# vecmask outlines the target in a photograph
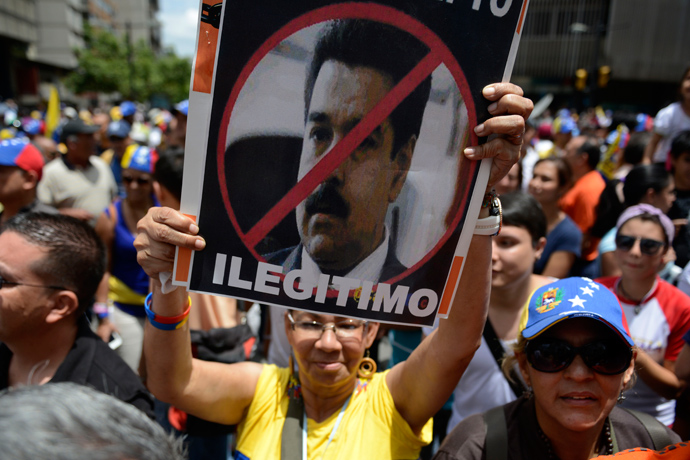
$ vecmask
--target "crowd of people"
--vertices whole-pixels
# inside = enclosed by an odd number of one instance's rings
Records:
[[[0,440],[14,458],[77,458],[304,459],[329,458],[438,459],[551,458],[579,460],[625,452],[639,459],[646,448],[683,458],[690,435],[690,400],[685,390],[690,365],[690,72],[684,72],[677,101],[655,116],[610,114],[599,108],[580,113],[567,109],[530,116],[533,106],[516,85],[501,83],[484,87],[491,117],[475,129],[476,135],[493,139],[462,152],[469,159],[495,158],[479,220],[490,219],[496,191],[503,206],[499,233],[475,232],[451,315],[430,328],[415,330],[404,356],[389,361],[375,349],[388,335],[398,342],[408,331],[368,321],[303,311],[277,309],[173,288],[163,275],[172,271],[175,248],[204,250],[204,229],[179,212],[188,104],[185,100],[167,112],[126,101],[108,110],[62,109],[62,122],[47,136],[44,115],[4,102],[0,152]],[[331,58],[312,68],[317,89],[322,67],[365,95],[372,81],[385,87],[397,81],[383,62],[366,64],[367,80],[356,72],[364,65]],[[382,144],[388,159],[395,144],[413,150],[416,134]]]

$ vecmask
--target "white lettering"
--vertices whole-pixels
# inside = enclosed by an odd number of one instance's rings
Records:
[[[299,290],[296,290],[294,286],[298,278],[302,279],[303,271],[299,270],[292,270],[286,274],[283,283],[283,287],[286,294],[289,298],[296,300],[307,300],[312,296],[313,287],[302,282],[300,282],[298,286]]]
[[[383,305],[383,309],[385,313],[391,313],[395,309],[395,314],[402,314],[405,306],[405,301],[410,287],[404,286],[398,286],[395,290],[392,296],[390,292],[391,284],[379,283],[377,289],[372,307],[372,311],[380,311],[382,303]]]
[[[438,296],[432,289],[419,289],[412,294],[409,300],[408,307],[411,314],[418,317],[425,317],[435,312],[438,302]],[[419,304],[422,297],[426,297],[428,300],[424,304],[422,309]]]
[[[278,287],[272,286],[268,286],[267,283],[280,283],[280,277],[268,272],[282,273],[282,266],[270,264],[263,262],[259,262],[257,269],[254,290],[260,292],[273,295],[278,295],[280,291]]]
[[[481,1],[483,0],[474,0],[472,7],[473,10],[478,11],[481,5]]]
[[[360,293],[360,298],[358,302],[358,309],[363,310],[367,310],[373,289],[373,283],[369,281],[362,281],[362,289]]]
[[[321,304],[325,303],[327,293],[330,279],[329,275],[321,274],[318,281],[317,286],[317,290],[315,298],[315,302],[321,303]]]
[[[225,267],[227,260],[227,255],[225,254],[217,253],[214,270],[212,283],[215,284],[222,285],[223,283],[225,272]]]
[[[336,305],[343,307],[346,305],[349,295],[350,290],[358,287],[361,282],[359,280],[348,278],[336,276],[332,278],[332,284],[339,286],[339,291],[336,303]]]
[[[502,7],[498,7],[498,0],[492,0],[490,5],[492,14],[497,17],[501,17],[505,16],[508,12],[512,4],[512,0],[504,0],[504,3]]]
[[[231,259],[230,271],[229,273],[228,286],[236,287],[241,289],[252,290],[252,282],[245,280],[241,280],[239,276],[242,262],[242,258],[234,256]]]

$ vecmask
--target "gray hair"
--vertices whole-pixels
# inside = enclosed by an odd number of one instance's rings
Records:
[[[184,460],[186,456],[182,440],[166,433],[162,428],[135,407],[85,386],[66,382],[34,386],[23,386],[0,392],[0,458],[18,460],[39,460],[44,459],[67,460]]]

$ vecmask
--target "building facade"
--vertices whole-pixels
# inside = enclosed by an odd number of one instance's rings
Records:
[[[639,109],[652,113],[675,98],[677,86],[684,70],[690,63],[690,3],[686,0],[530,0],[523,33],[513,73],[513,81],[522,85],[530,96],[536,99],[548,93],[555,94],[557,102],[567,103],[577,100],[586,104],[607,103],[617,107],[633,104]],[[586,75],[582,91],[576,88],[583,69]]]

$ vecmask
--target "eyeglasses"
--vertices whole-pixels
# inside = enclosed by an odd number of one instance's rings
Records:
[[[573,361],[576,355],[580,355],[587,366],[597,373],[607,375],[616,375],[622,373],[630,366],[633,350],[620,340],[602,340],[593,342],[580,347],[575,347],[564,341],[551,338],[532,340],[526,346],[525,351],[529,364],[537,371],[548,373],[554,373],[566,369]]]
[[[289,311],[288,318],[291,323],[292,330],[297,331],[303,336],[307,338],[319,339],[326,329],[331,328],[337,337],[341,339],[348,339],[355,338],[359,336],[361,337],[361,333],[368,322],[351,319],[342,320],[336,323],[323,323],[316,321],[295,321]]]
[[[616,247],[621,250],[627,252],[633,248],[635,242],[639,240],[640,252],[647,255],[656,255],[660,249],[666,245],[664,242],[652,239],[631,236],[618,234],[615,239]]]
[[[21,283],[15,282],[11,282],[6,280],[0,276],[0,290],[6,286],[22,286],[37,287],[50,289],[63,290],[70,290],[64,287],[49,285],[40,285]]]
[[[144,178],[140,177],[135,179],[135,178],[127,176],[123,176],[122,179],[123,182],[129,184],[133,182],[136,182],[139,186],[147,185],[152,181],[148,178]]]

